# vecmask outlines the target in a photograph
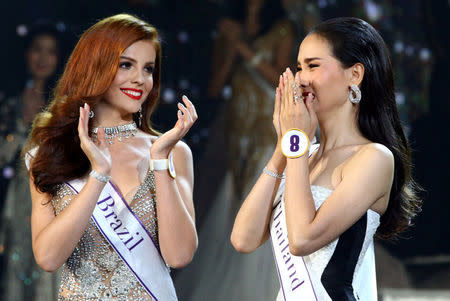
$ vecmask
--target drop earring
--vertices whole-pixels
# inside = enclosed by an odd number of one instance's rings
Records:
[[[143,119],[142,110],[142,106],[139,110],[138,125],[140,128],[142,124],[142,117]]]

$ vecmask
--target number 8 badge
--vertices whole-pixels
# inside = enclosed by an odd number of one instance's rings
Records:
[[[281,140],[281,148],[283,155],[289,158],[297,158],[303,156],[309,148],[309,140],[307,135],[302,130],[298,129],[289,129],[283,136]]]

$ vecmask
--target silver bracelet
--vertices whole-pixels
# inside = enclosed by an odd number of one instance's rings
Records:
[[[103,183],[108,183],[109,179],[110,181],[111,176],[107,175],[105,175],[98,173],[94,170],[91,170],[90,174],[88,175],[93,177]]]
[[[263,172],[272,177],[278,179],[284,179],[285,177],[285,175],[283,174],[279,174],[274,172],[267,169],[267,167],[264,167]]]

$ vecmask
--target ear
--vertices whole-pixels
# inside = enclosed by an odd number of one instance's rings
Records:
[[[350,74],[350,81],[349,85],[354,84],[358,86],[360,85],[363,79],[365,70],[364,66],[360,63],[357,63],[355,64],[349,68]]]

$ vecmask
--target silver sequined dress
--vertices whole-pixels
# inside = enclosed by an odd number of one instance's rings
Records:
[[[114,300],[119,301],[131,300],[135,301],[152,300],[135,276],[112,248],[99,231],[92,219],[72,254],[64,265],[58,300],[64,301],[83,300]],[[139,187],[130,204],[130,208],[142,222],[154,241],[158,244],[155,188],[153,171],[149,171],[143,182]],[[66,184],[62,184],[59,188],[56,197],[51,200],[56,216],[63,211],[70,203],[74,196],[73,190]]]

